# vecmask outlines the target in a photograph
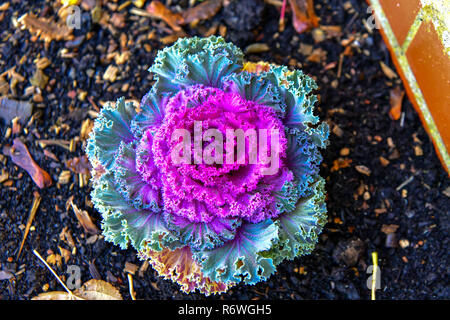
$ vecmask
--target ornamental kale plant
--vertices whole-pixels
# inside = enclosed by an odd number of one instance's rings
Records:
[[[184,292],[199,291],[207,295],[222,292],[239,283],[253,284],[268,279],[283,260],[311,253],[326,221],[324,179],[319,176],[319,165],[322,159],[318,149],[327,147],[328,127],[313,114],[316,98],[311,92],[317,87],[313,80],[298,70],[291,71],[286,67],[266,64],[257,72],[251,72],[255,64],[244,63],[241,50],[217,36],[207,38],[185,38],[159,52],[151,69],[156,81],[138,107],[120,98],[115,105],[105,105],[95,122],[87,147],[87,154],[93,166],[93,182],[92,201],[103,217],[102,226],[105,239],[125,248],[131,243],[142,259],[147,259],[160,275],[179,283]]]

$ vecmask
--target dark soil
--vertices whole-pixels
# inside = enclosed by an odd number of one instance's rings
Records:
[[[370,34],[361,21],[368,18],[366,2],[352,0],[349,7],[339,0],[315,0],[316,10],[321,19],[321,25],[337,25],[342,27],[342,35],[315,43],[311,32],[296,34],[291,24],[291,13],[287,13],[286,31],[278,33],[279,8],[261,1],[234,1],[212,18],[193,27],[184,27],[188,35],[203,35],[214,24],[227,26],[226,38],[243,48],[255,42],[268,43],[271,51],[245,56],[252,61],[262,60],[301,68],[318,81],[320,100],[317,113],[331,125],[330,146],[323,153],[324,159],[321,171],[327,182],[329,221],[321,235],[316,249],[311,255],[283,263],[268,281],[252,286],[241,285],[214,299],[370,299],[367,268],[372,264],[371,252],[378,252],[381,275],[381,289],[377,291],[377,299],[450,299],[448,266],[450,198],[444,194],[450,182],[436,155],[434,148],[408,98],[403,101],[404,122],[391,120],[389,116],[389,92],[393,87],[402,85],[399,79],[389,80],[380,68],[380,61],[394,69],[388,51],[377,30]],[[88,99],[70,98],[70,91],[83,92],[96,104],[122,97],[139,100],[152,85],[152,77],[147,71],[159,49],[165,46],[158,40],[170,31],[163,22],[130,14],[129,7],[125,9],[125,27],[108,28],[92,22],[91,15],[84,10],[82,29],[75,32],[76,36],[85,36],[81,42],[52,41],[47,47],[42,40],[35,40],[28,30],[18,30],[12,20],[30,12],[45,17],[57,16],[49,1],[10,1],[10,8],[0,13],[1,36],[0,53],[0,74],[13,67],[27,80],[18,84],[12,98],[31,102],[32,98],[24,94],[36,69],[33,62],[38,57],[47,57],[52,64],[43,71],[51,80],[42,92],[43,102],[32,102],[39,117],[24,131],[5,137],[9,123],[0,125],[1,147],[12,145],[14,137],[22,138],[36,162],[52,176],[54,182],[51,187],[39,189],[26,172],[18,167],[5,155],[1,167],[8,172],[10,183],[1,185],[0,214],[0,270],[14,275],[10,279],[0,280],[0,299],[29,299],[44,291],[63,290],[60,284],[32,253],[34,248],[45,258],[52,252],[59,253],[58,246],[69,249],[68,245],[59,236],[65,226],[71,232],[76,244],[76,252],[67,263],[54,267],[58,275],[65,276],[68,264],[81,266],[83,282],[97,276],[117,286],[125,299],[130,299],[125,263],[142,264],[132,249],[122,250],[100,238],[92,244],[86,243],[87,237],[72,211],[64,209],[67,199],[73,195],[75,204],[88,212],[100,227],[100,217],[89,201],[90,185],[80,188],[78,183],[56,184],[60,172],[67,169],[65,160],[83,155],[84,144],[79,140],[73,153],[56,145],[44,148],[56,155],[59,162],[45,156],[38,139],[61,139],[69,141],[79,136],[82,121],[90,116],[87,111],[96,109]],[[133,276],[137,299],[203,299],[202,294],[183,294],[177,285],[159,278],[150,267],[142,276]],[[110,62],[106,57],[108,52],[119,50],[121,33],[128,35],[129,60],[120,65],[117,80],[112,83],[101,79]],[[16,259],[33,199],[33,191],[39,191],[42,200],[20,258]],[[309,44],[326,52],[326,57],[320,62],[307,61],[308,56],[299,51],[300,44]],[[350,55],[344,56],[340,78],[338,74],[340,55],[345,49],[340,42],[353,36],[358,38]],[[188,6],[188,0],[171,1],[171,9],[180,10]],[[388,237],[382,231],[382,225],[398,225],[396,232]],[[72,58],[60,57],[63,48],[78,53]],[[335,167],[339,158],[351,160],[347,167]],[[370,168],[370,175],[365,175],[355,168],[360,165]],[[104,5],[103,10],[112,16],[113,8]],[[385,167],[380,163],[380,156],[390,161]],[[422,148],[423,155],[416,155],[415,148]],[[156,33],[152,40],[148,36],[153,29]]]

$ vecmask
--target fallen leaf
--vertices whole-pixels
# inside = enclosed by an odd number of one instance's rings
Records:
[[[70,199],[70,204],[78,220],[86,232],[92,234],[98,234],[100,231],[92,221],[87,211],[78,209],[78,208]]]
[[[32,300],[76,300],[76,297],[75,297],[67,292],[61,291],[54,291],[52,292],[48,292],[42,293],[37,296],[32,298]]]
[[[174,13],[163,4],[159,1],[152,1],[146,8],[147,12],[151,14],[155,18],[161,19],[169,25],[173,30],[177,32],[182,30],[180,25],[184,23],[184,20],[182,15],[178,13]]]
[[[38,166],[31,156],[25,144],[18,138],[15,138],[13,144],[12,148],[6,148],[6,153],[10,156],[12,161],[17,165],[27,171],[34,181],[39,188],[43,188],[48,187],[52,184],[52,180],[49,174]]]
[[[405,93],[400,87],[396,87],[396,88],[390,90],[390,105],[391,107],[389,113],[390,117],[394,120],[399,120],[401,115],[402,105],[403,98]]]
[[[0,116],[8,125],[12,120],[13,118],[18,117],[21,123],[25,124],[28,119],[31,115],[32,111],[32,106],[29,102],[21,101],[14,100],[6,98],[2,98],[0,101]]]
[[[47,255],[46,261],[51,265],[56,265],[60,268],[62,265],[62,259],[61,255],[52,253],[54,254]]]
[[[33,76],[30,80],[30,82],[33,86],[38,87],[42,89],[44,89],[47,84],[49,80],[49,77],[46,75],[44,73],[41,69],[36,69],[35,74],[34,72]]]
[[[302,33],[312,28],[317,28],[319,25],[318,21],[318,17],[315,15],[314,8],[313,0],[289,0],[290,5],[292,9],[292,13],[293,25],[297,33]]]
[[[74,294],[79,297],[86,300],[122,300],[122,297],[118,289],[117,289],[112,285],[107,282],[100,280],[92,279],[82,285],[83,286],[75,291],[74,290]]]
[[[37,18],[33,13],[28,13],[17,20],[21,24],[22,28],[34,33],[47,42],[51,42],[53,40],[72,40],[72,30],[65,24],[61,23],[57,23],[50,18]]]
[[[207,0],[194,7],[188,9],[182,13],[183,20],[183,24],[195,23],[197,21],[209,19],[216,15],[222,6],[222,0]]]
[[[123,299],[118,289],[117,289],[112,285],[107,282],[100,280],[92,279],[85,283],[78,289],[71,294],[67,292],[57,291],[42,293],[31,299],[34,300],[123,300]]]

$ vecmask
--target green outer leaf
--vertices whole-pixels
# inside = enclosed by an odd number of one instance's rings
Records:
[[[233,91],[237,91],[242,98],[264,105],[271,107],[280,115],[284,116],[286,104],[282,98],[284,92],[278,84],[277,75],[271,70],[260,74],[250,73],[245,71],[227,76],[224,82],[225,89],[229,89]]]
[[[127,247],[129,241],[138,250],[142,250],[145,246],[149,246],[152,250],[159,251],[162,249],[161,245],[170,247],[174,247],[176,240],[169,230],[165,227],[162,215],[163,214],[144,209],[137,209],[129,205],[123,197],[118,191],[114,183],[114,176],[110,173],[106,173],[94,184],[94,188],[91,194],[92,200],[96,209],[102,214],[103,220],[102,224],[103,232],[107,241],[110,241],[124,249]]]
[[[121,141],[128,143],[135,139],[130,128],[131,122],[136,113],[134,105],[130,102],[126,103],[123,97],[118,99],[115,105],[107,104],[103,107],[94,123],[94,127],[87,144],[86,151],[91,163],[98,161],[108,170],[110,170],[114,163],[116,152]]]
[[[326,222],[327,212],[325,200],[325,180],[317,175],[316,181],[311,187],[313,194],[309,197],[301,199],[297,204],[294,211],[282,215],[274,222],[278,227],[278,240],[272,248],[262,254],[265,257],[272,258],[277,266],[284,259],[291,260],[299,256],[311,253],[315,246],[318,240],[318,236]]]
[[[270,257],[262,257],[260,253],[269,249],[277,238],[278,228],[270,218],[256,224],[248,223],[243,224],[237,232],[235,239],[231,240],[220,247],[210,250],[199,251],[194,253],[194,257],[201,266],[203,273],[213,281],[219,281],[227,283],[244,281],[247,284],[254,284],[260,281],[265,280],[276,271],[274,263]]]
[[[154,63],[149,70],[155,74],[156,83],[154,85],[155,91],[159,94],[166,92],[176,93],[180,90],[192,85],[198,84],[202,84],[213,87],[221,87],[223,78],[227,75],[242,70],[243,54],[239,48],[230,43],[226,43],[222,37],[213,36],[206,38],[202,38],[196,37],[179,39],[175,44],[160,51],[158,53]]]
[[[165,114],[165,107],[167,103],[171,96],[171,94],[164,94],[160,95],[156,93],[153,87],[142,99],[140,106],[141,111],[136,115],[131,124],[132,131],[136,137],[140,137],[144,134],[145,130],[150,129],[158,128],[163,121]]]
[[[118,190],[128,202],[136,208],[148,209],[154,212],[162,211],[158,204],[159,197],[157,190],[152,188],[154,187],[143,181],[141,176],[136,169],[136,153],[133,142],[128,144],[121,142],[118,151],[117,151],[115,164],[113,168],[114,176]]]
[[[303,128],[309,125],[314,125],[318,123],[319,118],[313,114],[314,109],[314,105],[317,101],[317,97],[311,93],[314,90],[318,88],[314,80],[299,70],[290,71],[286,66],[271,66],[271,71],[273,71],[277,79],[277,86],[282,89],[284,95],[284,99],[286,103],[286,113],[282,123],[289,127],[299,127]]]

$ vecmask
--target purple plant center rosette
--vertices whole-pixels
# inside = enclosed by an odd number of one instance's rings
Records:
[[[137,249],[141,257],[149,260],[158,273],[179,283],[185,292],[197,289],[206,294],[222,292],[240,281],[251,284],[267,279],[281,262],[311,252],[325,221],[324,182],[317,172],[321,158],[318,149],[327,146],[328,127],[312,114],[315,98],[310,92],[316,87],[312,80],[299,71],[290,71],[284,67],[270,66],[269,70],[260,74],[253,74],[243,70],[242,51],[215,36],[208,38],[179,39],[173,46],[160,51],[151,70],[155,74],[156,84],[142,100],[139,110],[119,99],[115,106],[107,106],[101,111],[88,144],[87,153],[94,167],[104,173],[94,180],[92,196],[95,207],[102,213],[105,238],[125,248],[130,243]]]

